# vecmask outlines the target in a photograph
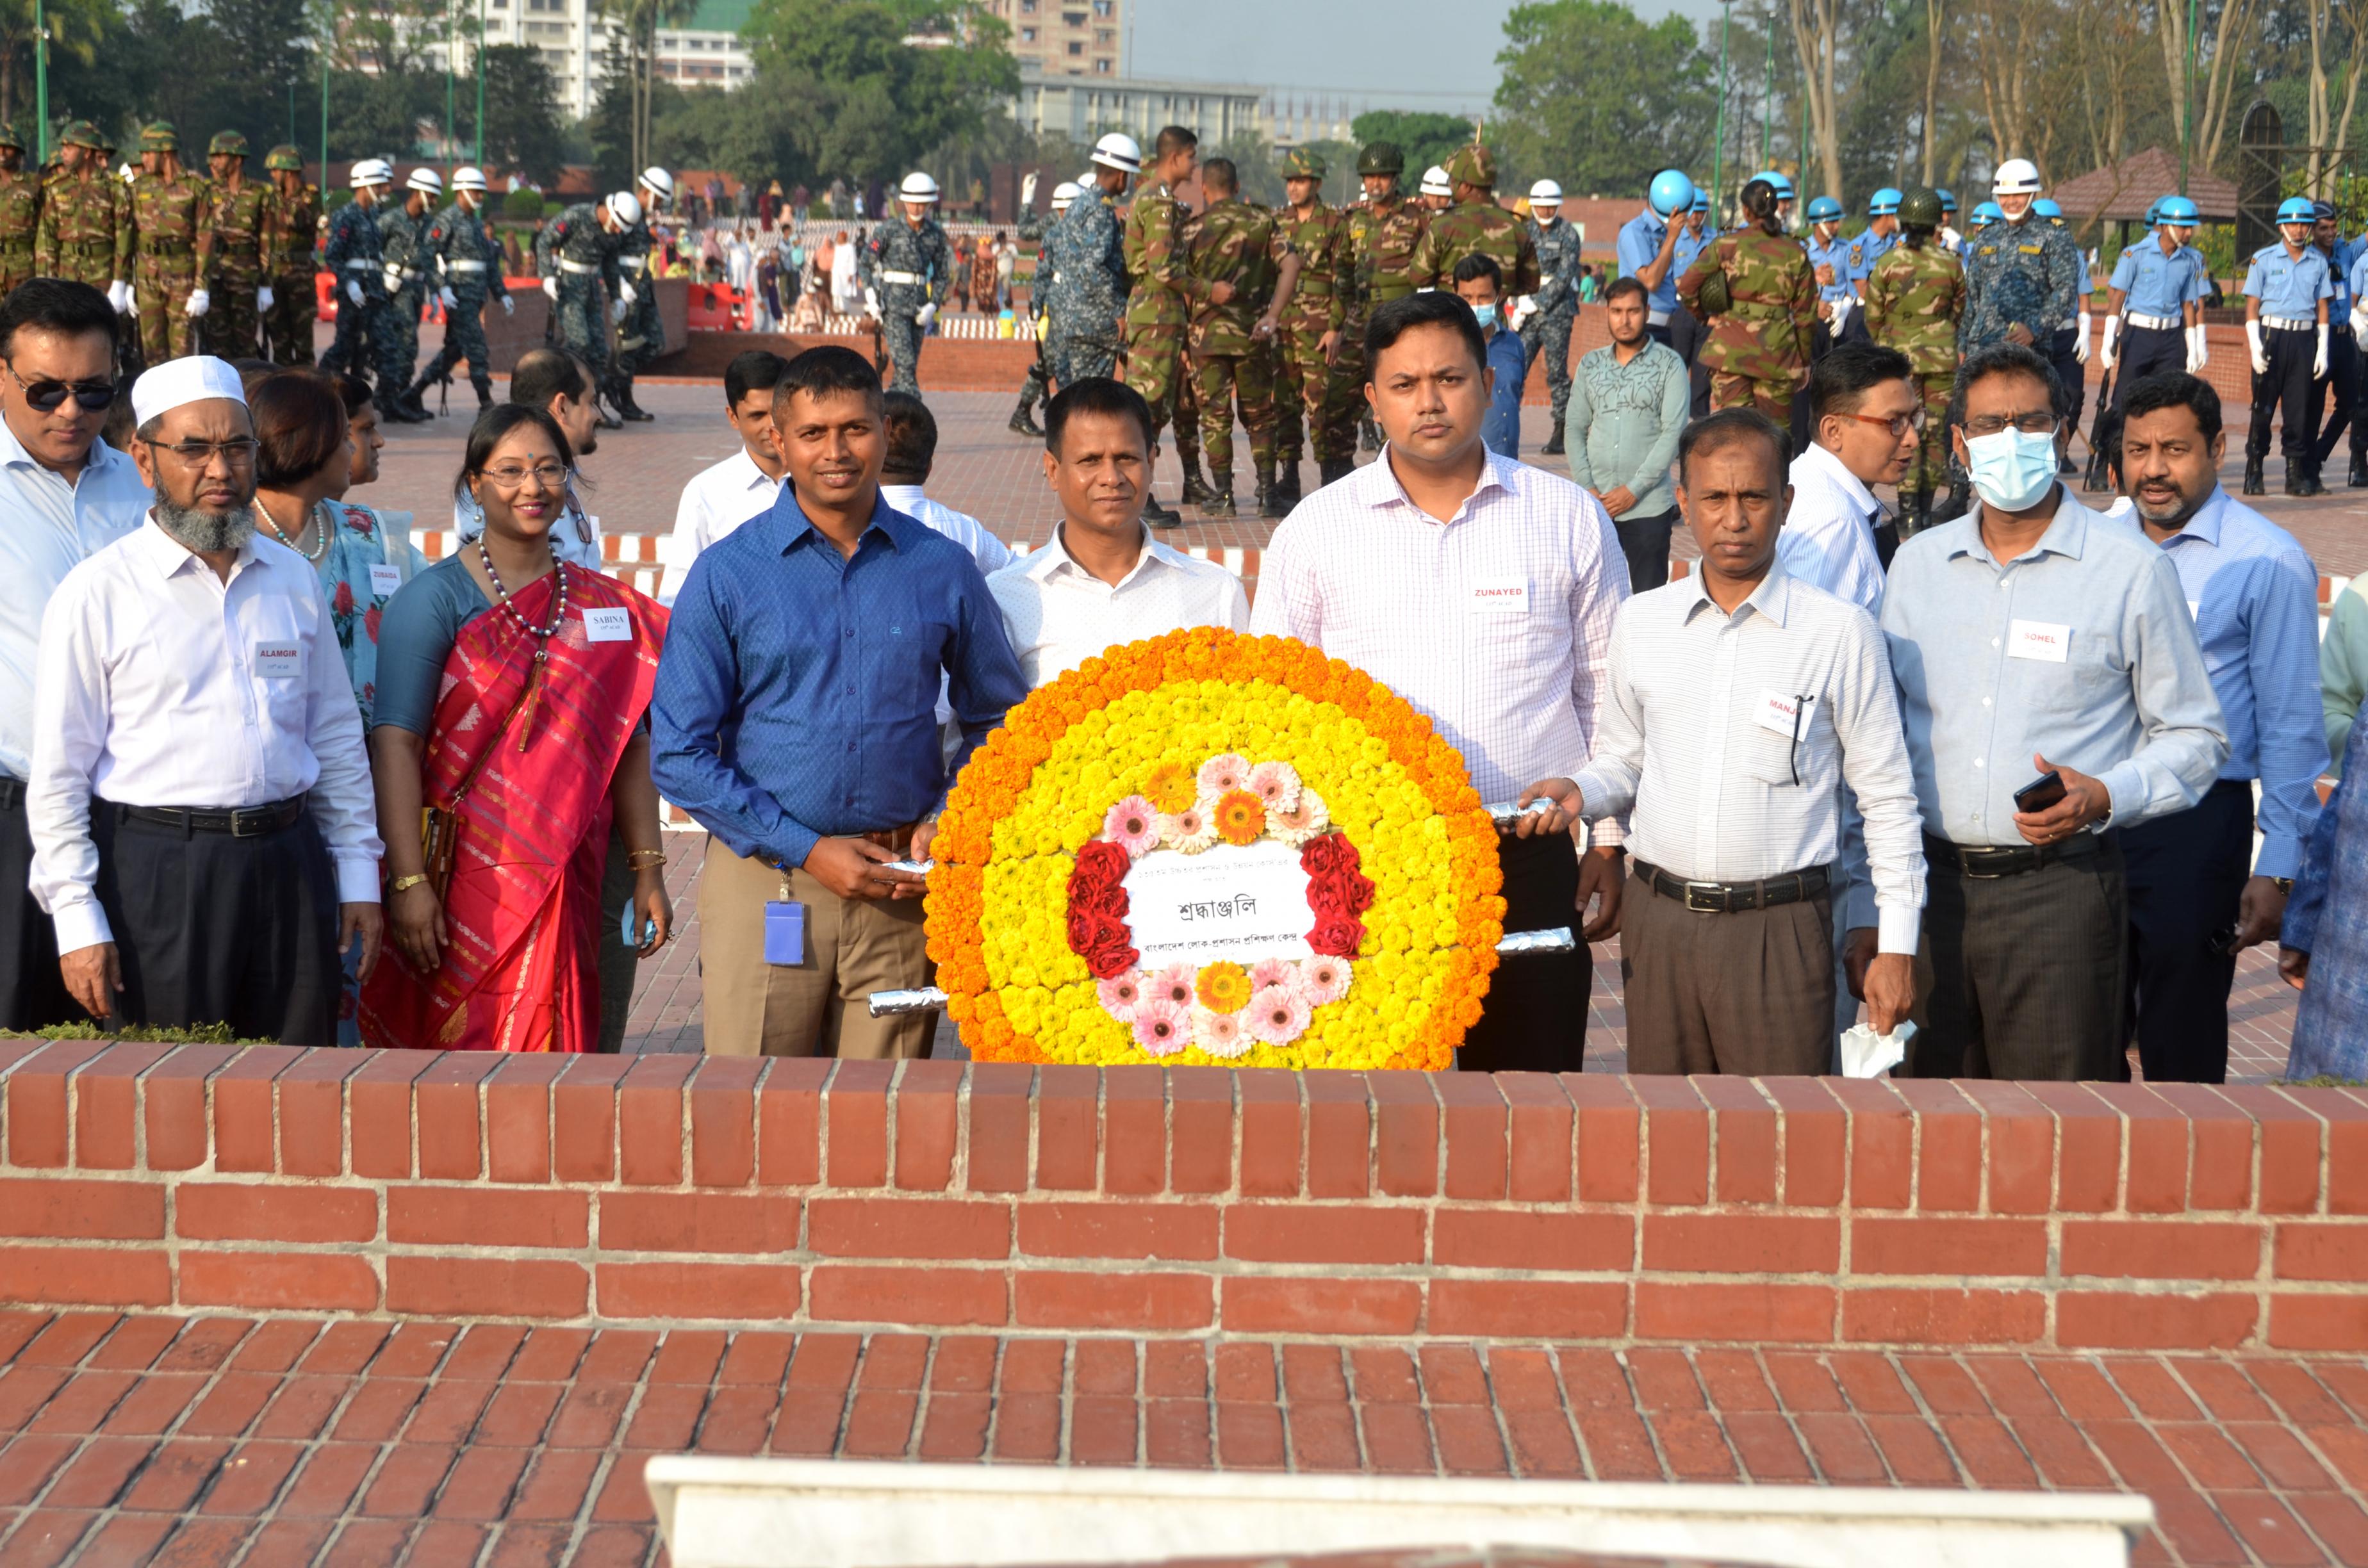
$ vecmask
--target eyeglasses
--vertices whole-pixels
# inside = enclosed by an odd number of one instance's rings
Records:
[[[1912,432],[1921,432],[1927,425],[1927,411],[1921,405],[1906,414],[1888,417],[1856,414],[1842,414],[1842,417],[1886,428],[1893,439],[1898,439]]]
[[[1969,438],[1994,436],[2010,428],[2026,435],[2040,436],[2055,434],[2058,420],[2051,411],[2036,411],[2009,416],[1988,415],[1967,419],[1964,427]]]
[[[179,463],[193,470],[205,468],[216,455],[220,455],[227,466],[234,470],[248,467],[253,463],[259,449],[259,443],[252,437],[240,437],[218,443],[189,441],[169,444],[149,440],[145,442],[154,449],[171,453]]]
[[[518,490],[531,477],[541,488],[555,489],[564,486],[568,471],[558,463],[543,463],[529,468],[518,465],[501,465],[482,471],[484,476],[503,490]]]
[[[9,361],[7,369],[22,390],[28,406],[41,413],[54,412],[72,395],[80,409],[85,412],[99,412],[111,405],[116,392],[116,382],[107,380],[70,382],[51,379],[27,382]]]

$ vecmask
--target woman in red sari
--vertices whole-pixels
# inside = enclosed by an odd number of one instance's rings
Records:
[[[613,812],[635,869],[632,915],[645,959],[666,941],[671,926],[655,789],[649,771],[646,712],[665,631],[666,610],[618,581],[556,561],[548,536],[564,511],[571,448],[554,419],[539,409],[505,403],[478,418],[456,486],[476,498],[487,523],[482,538],[410,581],[387,607],[381,624],[377,699],[370,740],[380,819],[385,824],[388,920],[400,963],[381,964],[360,999],[363,1044],[381,1047],[582,1051],[598,1042],[598,936],[625,911],[601,909],[598,897]],[[449,887],[439,898],[424,844],[423,806],[448,810],[454,852]]]

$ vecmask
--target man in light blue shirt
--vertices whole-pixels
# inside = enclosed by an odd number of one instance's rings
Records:
[[[117,392],[112,374],[120,321],[102,292],[85,284],[41,277],[17,286],[0,305],[0,1029],[22,1031],[85,1017],[63,985],[52,920],[28,892],[31,850],[24,792],[30,767],[37,654],[44,611],[58,585],[85,559],[139,528],[154,498],[131,456],[102,442],[99,434]]]
[[[2120,256],[2109,280],[2109,300],[2101,349],[2103,368],[2115,374],[2115,407],[2121,407],[2123,390],[2135,381],[2163,371],[2201,369],[2206,358],[2201,304],[2212,288],[2207,265],[2192,244],[2198,211],[2189,199],[2171,195],[2155,203],[2157,226]]]
[[[2068,403],[2047,361],[2029,347],[1999,342],[1969,357],[1960,369],[1950,415],[1953,448],[1981,501],[1970,513],[1903,543],[1888,574],[1882,617],[1901,702],[1930,869],[1926,928],[1928,1018],[1909,1046],[1908,1071],[1918,1076],[2119,1080],[2125,1070],[2125,885],[2116,828],[2189,809],[2211,787],[2228,754],[2226,732],[2172,561],[2137,534],[2081,507],[2056,480]]]
[[[2312,417],[2312,384],[2326,372],[2328,356],[2328,301],[2332,294],[2327,258],[2313,243],[2317,213],[2307,198],[2285,199],[2277,213],[2281,241],[2261,248],[2251,258],[2244,286],[2247,335],[2252,372],[2244,494],[2265,494],[2264,466],[2269,447],[2272,413],[2281,419],[2281,442],[2286,463],[2285,494],[2305,497],[2323,493],[2313,466],[2317,428]]]
[[[1844,210],[1837,199],[1820,196],[1810,202],[1807,212],[1811,230],[1802,242],[1818,289],[1819,320],[1812,336],[1812,360],[1821,358],[1833,344],[1837,318],[1846,318],[1860,298],[1850,283],[1849,262],[1850,244],[1839,236]]]
[[[1881,259],[1899,242],[1899,222],[1897,215],[1904,194],[1893,187],[1877,190],[1870,199],[1868,227],[1849,244],[1847,274],[1853,299],[1863,304],[1866,280]],[[1873,341],[1860,312],[1847,323],[1839,336],[1854,341]]]
[[[1671,342],[1670,318],[1678,309],[1676,248],[1683,225],[1674,221],[1692,201],[1692,184],[1679,171],[1666,170],[1655,176],[1644,210],[1619,229],[1615,244],[1620,275],[1635,277],[1647,290],[1647,330],[1656,340],[1667,346]]]
[[[1710,201],[1707,193],[1697,189],[1691,205],[1682,223],[1677,224],[1678,235],[1674,249],[1673,273],[1680,278],[1715,237],[1709,225]]]
[[[2351,426],[2360,401],[2361,381],[2360,348],[2351,320],[2358,299],[2348,280],[2352,256],[2337,226],[2335,208],[2327,201],[2315,201],[2315,244],[2328,260],[2331,294],[2328,303],[2329,344],[2326,373],[2314,381],[2312,407],[2313,427],[2317,431],[2312,454],[2315,477]]]
[[[2146,534],[2167,552],[2192,611],[2229,740],[2229,756],[2196,810],[2121,830],[2128,888],[2135,1030],[2146,1081],[2226,1082],[2228,996],[2241,948],[2277,937],[2290,889],[2320,805],[2315,784],[2329,762],[2319,693],[2316,567],[2292,536],[2224,492],[2215,476],[2226,448],[2220,398],[2208,383],[2180,371],[2137,381],[2126,394],[2116,474]],[[2260,854],[2254,856],[2254,780],[2260,780]]]

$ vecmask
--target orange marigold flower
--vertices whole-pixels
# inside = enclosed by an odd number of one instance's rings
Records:
[[[1213,821],[1220,836],[1229,843],[1238,846],[1246,846],[1257,840],[1264,832],[1266,812],[1264,803],[1258,796],[1245,790],[1234,790],[1220,797],[1213,810]]]
[[[1166,762],[1156,767],[1145,778],[1142,791],[1160,811],[1172,813],[1183,811],[1192,804],[1197,793],[1193,771],[1178,762]]]
[[[1248,1004],[1252,992],[1248,975],[1241,966],[1229,960],[1220,960],[1202,969],[1198,976],[1196,992],[1201,1003],[1214,1013],[1234,1013]]]

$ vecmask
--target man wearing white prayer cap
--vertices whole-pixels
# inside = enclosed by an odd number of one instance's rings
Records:
[[[33,849],[31,892],[54,922],[65,987],[92,1017],[154,1027],[227,1025],[235,1037],[323,1046],[335,1044],[342,952],[359,941],[362,973],[375,961],[380,937],[379,835],[359,712],[314,567],[294,550],[255,534],[256,443],[237,370],[221,358],[190,355],[152,368],[133,385],[134,460],[155,497],[141,527],[69,572],[45,612],[37,670],[28,814]]]

